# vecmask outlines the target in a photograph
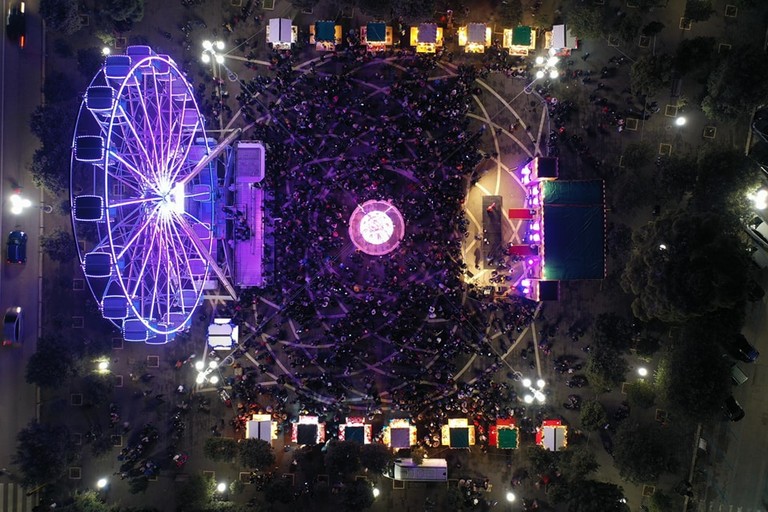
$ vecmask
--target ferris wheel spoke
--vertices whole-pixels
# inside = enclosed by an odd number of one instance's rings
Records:
[[[129,171],[131,177],[133,177],[137,184],[144,186],[148,185],[150,183],[136,166],[122,155],[114,151],[110,151],[109,156],[121,164],[123,168]],[[109,166],[107,166],[107,171],[112,177],[118,178],[119,175],[114,171],[109,170]]]
[[[138,149],[143,157],[148,161],[151,161],[148,150],[137,130],[135,125],[133,116],[127,117],[126,123],[130,132],[131,137],[127,137],[123,136],[123,138],[132,149],[131,154],[135,154],[135,150]],[[132,147],[135,143],[136,148]]]

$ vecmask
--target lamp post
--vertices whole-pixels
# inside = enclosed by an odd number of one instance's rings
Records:
[[[546,384],[543,379],[538,379],[536,382],[536,387],[533,386],[531,379],[526,378],[521,381],[523,385],[529,392],[523,396],[525,404],[531,404],[535,401],[540,404],[544,404],[546,400],[546,396],[544,395],[543,390]]]
[[[217,361],[209,361],[208,365],[206,366],[203,360],[196,361],[194,366],[197,371],[196,384],[202,385],[208,382],[215,386],[220,380],[219,376],[215,374],[211,375],[214,371],[218,369],[218,365]]]
[[[15,192],[9,197],[10,205],[10,212],[15,215],[20,215],[28,208],[34,207],[39,208],[45,213],[52,213],[53,208],[52,206],[42,202],[38,205],[33,205],[32,201],[21,196],[19,192]]]
[[[557,68],[560,59],[554,54],[556,53],[554,49],[550,48],[546,57],[539,55],[534,60],[534,66],[537,68],[534,74],[535,78],[524,89],[525,94],[531,94],[533,91],[533,86],[537,80],[547,77],[553,80],[559,78],[559,72]]]

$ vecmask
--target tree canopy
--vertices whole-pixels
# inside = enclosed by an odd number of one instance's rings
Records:
[[[601,403],[595,400],[591,400],[583,403],[580,413],[580,421],[581,425],[585,430],[594,431],[606,424],[608,420],[605,408]]]
[[[714,312],[719,309],[737,307],[744,303],[749,273],[746,249],[737,234],[737,226],[728,224],[720,212],[700,213],[689,211],[674,211],[661,216],[633,234],[633,249],[622,276],[622,287],[635,295],[632,307],[634,315],[642,320],[655,318],[666,322],[679,323]]]
[[[597,344],[592,349],[589,356],[585,372],[589,382],[598,391],[608,391],[623,382],[628,366],[626,361],[622,356],[620,351],[607,345]]]
[[[711,64],[716,42],[715,38],[709,37],[697,37],[683,40],[678,44],[674,60],[674,65],[677,71],[684,75],[697,70],[708,70]]]
[[[568,24],[572,31],[580,37],[587,39],[597,39],[601,38],[604,24],[604,14],[600,6],[590,6],[574,4],[567,12],[567,18]]]
[[[406,21],[415,22],[422,21],[433,17],[435,10],[435,0],[423,0],[416,2],[412,0],[391,0],[392,9],[397,16],[402,16]]]
[[[51,482],[61,477],[75,458],[76,448],[71,438],[69,430],[63,425],[52,425],[38,422],[34,420],[17,434],[17,446],[13,462],[19,466],[22,476],[21,482],[26,487],[33,487]]]
[[[699,21],[699,22],[708,20],[714,12],[711,0],[686,0],[685,12],[684,17],[691,21]]]
[[[58,228],[51,233],[40,237],[40,245],[44,252],[54,261],[65,263],[74,259],[77,254],[77,248],[72,234]]]
[[[392,461],[393,457],[392,453],[386,445],[379,443],[364,444],[360,449],[360,459],[361,465],[372,473],[377,474],[381,474],[391,461]]]
[[[238,444],[234,439],[221,437],[212,437],[207,439],[204,444],[204,453],[206,457],[214,461],[231,462],[235,460],[238,452]]]
[[[334,440],[329,443],[325,458],[325,463],[328,470],[329,474],[334,475],[338,474],[345,475],[349,473],[357,471],[360,467],[360,444],[352,441],[340,441]]]
[[[663,54],[657,55],[644,55],[637,59],[633,64],[630,71],[630,80],[632,93],[652,97],[661,89],[670,85],[672,78],[672,60],[669,55]]]
[[[707,93],[702,102],[702,109],[707,117],[714,120],[731,122],[736,118],[748,115],[754,107],[764,104],[768,99],[768,63],[763,52],[751,46],[744,46],[733,48],[710,75],[707,84]]]
[[[623,500],[624,496],[623,488],[614,484],[592,480],[580,480],[569,484],[566,498],[568,505],[568,512],[628,512],[629,508]]]
[[[38,339],[36,352],[27,360],[26,379],[28,383],[35,384],[45,388],[53,388],[61,386],[71,377],[77,374],[75,361],[66,340],[58,336],[51,336]]]
[[[276,459],[271,444],[261,439],[243,439],[238,444],[238,450],[240,457],[241,464],[247,468],[256,469],[265,469],[270,467],[274,464]]]
[[[667,402],[676,411],[695,421],[705,421],[717,418],[721,413],[721,406],[730,393],[730,374],[728,362],[722,357],[722,350],[707,323],[693,322],[680,329],[680,334],[671,348],[667,357],[665,378],[662,383]]]
[[[664,472],[673,471],[677,468],[677,463],[667,442],[668,437],[656,426],[641,425],[638,423],[627,420],[621,423],[614,438],[614,461],[622,477],[633,483],[645,483],[654,481]]]
[[[79,12],[79,3],[71,0],[41,0],[39,8],[41,17],[45,20],[47,29],[57,32],[61,32],[67,35],[71,35],[78,31],[81,27],[81,22]]]

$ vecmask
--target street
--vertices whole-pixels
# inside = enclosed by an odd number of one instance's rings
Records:
[[[3,347],[0,363],[0,426],[0,467],[10,468],[16,444],[16,435],[36,414],[36,392],[33,386],[26,384],[25,377],[26,363],[35,350],[38,333],[39,293],[41,258],[38,248],[43,215],[42,209],[38,208],[41,192],[34,187],[28,169],[38,141],[29,131],[30,114],[41,101],[43,35],[40,19],[37,15],[37,1],[26,3],[27,21],[27,45],[22,51],[6,38],[2,37],[2,59],[0,70],[2,81],[0,109],[0,153],[2,160],[0,186],[3,207],[2,226],[4,261],[7,234],[13,230],[23,230],[28,234],[27,249],[27,263],[23,265],[11,265],[4,262],[0,284],[0,309],[4,312],[7,307],[21,306],[23,311],[23,342],[20,347]],[[30,511],[35,497],[26,495],[11,476],[5,473],[0,477],[0,512]],[[23,196],[31,200],[33,205],[20,216],[12,216],[9,211],[7,199],[12,190],[21,186]],[[3,0],[3,20],[8,8],[9,0]]]

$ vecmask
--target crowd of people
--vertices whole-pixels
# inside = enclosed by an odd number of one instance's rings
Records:
[[[244,343],[257,360],[234,381],[233,397],[242,404],[232,424],[239,431],[252,412],[268,412],[283,423],[300,413],[320,415],[330,431],[350,413],[367,415],[372,421],[386,408],[417,419],[425,445],[431,446],[442,422],[450,415],[465,414],[483,423],[514,414],[518,399],[508,384],[493,381],[502,364],[487,335],[488,327],[513,337],[529,325],[534,309],[532,302],[510,296],[496,303],[463,279],[467,270],[460,250],[470,231],[464,211],[468,188],[478,177],[474,171],[481,158],[478,148],[483,131],[470,129],[468,117],[475,80],[483,69],[461,64],[453,77],[435,71],[445,55],[424,56],[401,50],[374,55],[355,45],[334,53],[299,72],[295,54],[289,51],[271,53],[272,74],[242,80],[236,107],[247,122],[258,120],[248,137],[262,140],[268,148],[268,171],[264,180],[266,224],[272,243],[274,273],[267,289],[244,293],[239,304],[224,312],[242,321],[261,295],[279,307],[265,312],[255,334]],[[392,201],[406,220],[406,234],[397,251],[382,257],[372,257],[355,250],[349,240],[347,222],[355,207],[372,198]],[[453,381],[458,361],[476,355],[482,356],[486,372],[471,384]],[[284,386],[264,386],[264,374],[275,371],[279,384],[288,384],[297,391],[289,393]],[[279,359],[289,372],[276,371]],[[524,413],[523,427],[530,426]]]

